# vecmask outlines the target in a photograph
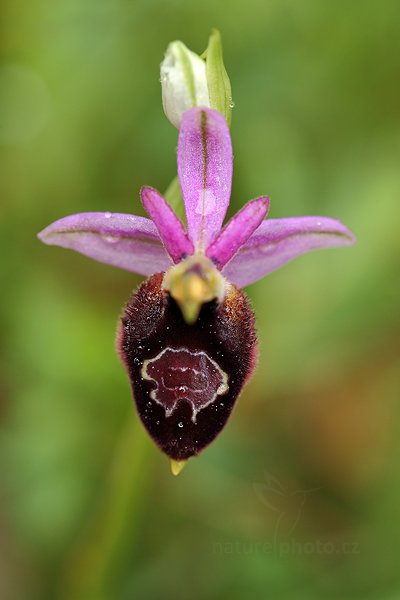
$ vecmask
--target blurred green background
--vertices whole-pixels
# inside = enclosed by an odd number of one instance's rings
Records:
[[[0,187],[1,308],[0,409],[0,600],[229,599],[400,599],[400,450],[399,377],[400,11],[399,1],[251,0],[241,1],[134,0],[9,0],[0,4]],[[227,428],[212,446],[173,479],[167,462],[144,433],[133,408],[128,381],[113,349],[117,316],[140,278],[62,249],[43,246],[34,236],[51,221],[74,212],[105,210],[143,214],[137,191],[145,183],[164,190],[175,173],[177,133],[162,114],[158,67],[169,41],[180,39],[196,52],[203,52],[212,26],[221,30],[235,104],[232,124],[235,164],[231,212],[260,193],[272,196],[271,217],[317,214],[338,218],[354,230],[359,240],[355,247],[308,254],[247,289],[257,315],[261,354],[258,371],[244,392]]]

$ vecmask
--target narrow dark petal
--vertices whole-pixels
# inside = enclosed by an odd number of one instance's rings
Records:
[[[171,264],[171,260],[163,246],[154,223],[149,219],[134,215],[105,212],[93,212],[70,215],[51,224],[38,234],[39,239],[46,244],[55,245],[74,250],[100,262],[143,275],[150,275],[155,272],[168,268]]]
[[[219,305],[214,301],[204,305],[198,319],[194,325],[189,325],[184,321],[180,310],[174,301],[162,290],[163,274],[156,274],[143,283],[129,301],[120,323],[117,343],[119,354],[128,372],[138,412],[145,427],[155,442],[170,458],[180,461],[197,454],[216,438],[226,423],[241,390],[254,369],[257,352],[257,344],[253,313],[245,295],[232,285],[223,303]]]
[[[141,197],[144,208],[155,224],[158,230],[160,236],[167,251],[175,263],[179,262],[187,256],[193,254],[194,248],[192,243],[188,238],[182,223],[160,193],[156,190],[150,187],[143,187],[141,190]]]
[[[206,255],[221,269],[236,253],[247,241],[263,220],[268,212],[269,206],[269,197],[261,197],[247,203],[241,210],[234,215],[226,225],[212,244],[207,248]]]

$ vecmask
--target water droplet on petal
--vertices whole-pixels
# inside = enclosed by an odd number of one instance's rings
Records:
[[[183,424],[184,423],[180,422],[178,423],[178,427],[183,428]]]
[[[104,215],[105,218],[107,219],[111,218],[111,212],[105,212]]]
[[[107,235],[103,235],[102,237],[105,242],[109,244],[114,244],[118,242],[118,238],[117,236],[109,235],[105,234]]]

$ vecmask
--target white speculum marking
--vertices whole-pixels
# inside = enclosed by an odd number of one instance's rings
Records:
[[[228,376],[212,358],[205,351],[191,351],[185,348],[176,348],[166,347],[156,357],[144,361],[141,371],[143,379],[153,382],[157,386],[150,393],[150,397],[164,408],[166,417],[171,416],[180,400],[186,400],[192,405],[192,420],[195,424],[198,412],[216,400],[217,397],[227,392],[229,388],[228,383]]]

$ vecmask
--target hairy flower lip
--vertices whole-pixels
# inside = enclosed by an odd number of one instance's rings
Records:
[[[140,417],[149,434],[162,451],[175,461],[183,461],[202,452],[221,432],[229,419],[239,394],[255,369],[258,353],[254,314],[246,295],[232,284],[221,303],[211,302],[204,304],[196,325],[186,324],[177,305],[163,289],[164,274],[158,273],[145,280],[131,297],[122,315],[117,334],[117,351],[129,376],[135,403]],[[208,376],[211,385],[191,385],[192,374],[186,380],[185,391],[175,396],[177,382],[173,382],[163,357],[168,349],[178,358],[173,365],[177,371],[184,369],[194,370],[196,375],[196,356],[202,355],[208,364]],[[188,354],[192,354],[193,362],[181,361]],[[159,394],[158,390],[166,386],[170,390],[165,394]],[[205,395],[201,396],[201,390],[207,390]]]

